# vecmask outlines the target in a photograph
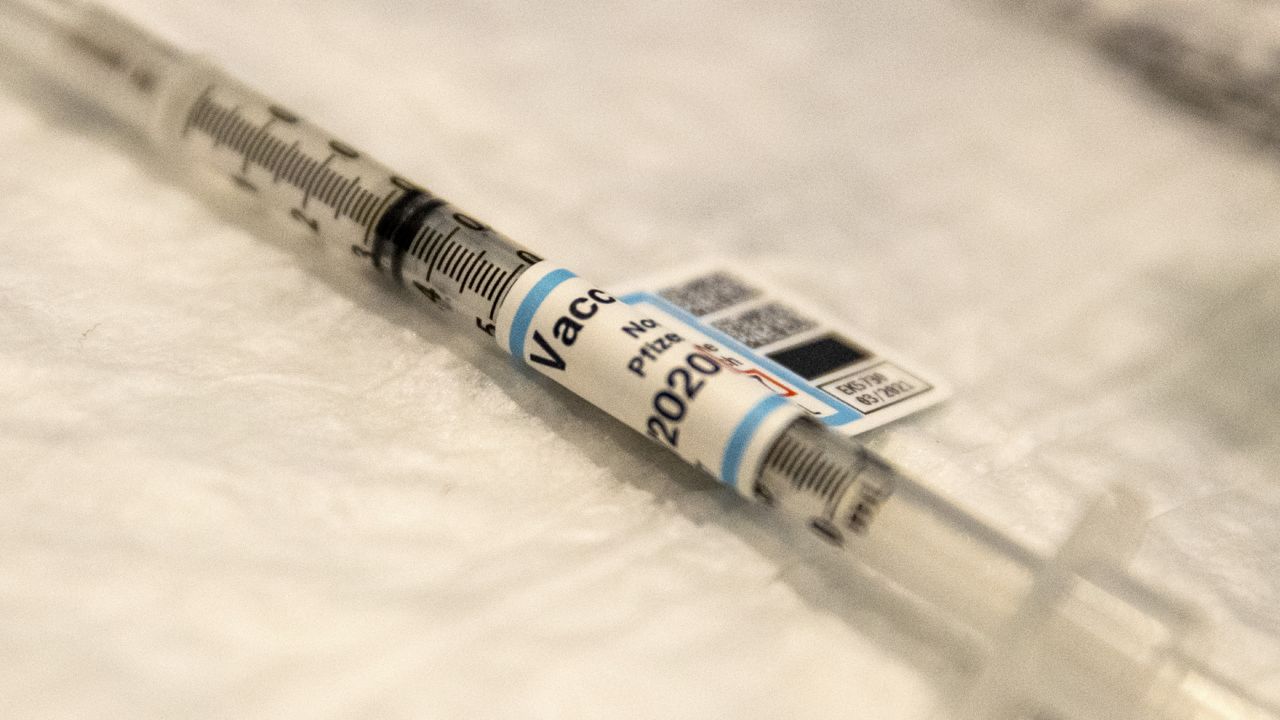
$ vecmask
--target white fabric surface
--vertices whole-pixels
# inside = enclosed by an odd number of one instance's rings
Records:
[[[480,345],[453,339],[447,325],[343,266],[314,263],[229,221],[80,122],[51,117],[3,85],[0,107],[0,709],[5,717],[853,717],[891,720],[946,716],[909,650],[862,608],[858,581],[820,548],[669,459],[660,449]],[[122,0],[114,6],[217,62],[514,237],[606,284],[714,253],[739,258],[951,379],[957,395],[946,407],[878,431],[872,444],[960,502],[1042,550],[1061,540],[1086,499],[1115,480],[1140,486],[1155,502],[1137,571],[1195,597],[1218,624],[1210,657],[1264,695],[1280,701],[1280,451],[1279,167],[1275,159],[1167,106],[1081,48],[957,0],[864,0],[852,3],[631,3],[195,2]]]

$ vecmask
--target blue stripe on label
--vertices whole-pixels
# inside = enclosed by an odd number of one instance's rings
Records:
[[[766,417],[776,409],[789,403],[786,399],[776,394],[760,400],[742,419],[734,430],[724,451],[720,476],[724,483],[734,487],[738,486],[738,474],[743,455],[759,427]]]
[[[524,362],[524,345],[529,326],[544,300],[554,289],[564,282],[577,276],[570,271],[562,268],[553,271],[541,278],[525,296],[514,315],[509,335],[509,346],[512,356]]]

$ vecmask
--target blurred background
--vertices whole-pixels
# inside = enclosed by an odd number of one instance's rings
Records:
[[[1118,480],[1140,488],[1152,501],[1137,573],[1201,602],[1214,625],[1204,655],[1271,702],[1280,702],[1280,202],[1280,7],[1271,1],[859,0],[848,2],[501,2],[116,0],[110,6],[211,60],[504,232],[608,286],[708,257],[730,256],[952,381],[956,395],[944,406],[872,433],[871,446],[966,507],[1043,552],[1061,542],[1088,499]],[[232,223],[118,145],[94,119],[49,108],[30,87],[0,84],[0,714],[10,717],[861,717],[894,720],[949,717],[931,652],[882,624],[865,581],[813,541],[726,492],[595,410],[540,382],[390,291]]]

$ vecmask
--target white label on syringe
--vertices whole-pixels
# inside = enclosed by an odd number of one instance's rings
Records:
[[[528,269],[513,287],[496,318],[496,339],[508,352],[620,420],[749,496],[764,450],[789,423],[803,414],[799,407],[741,375],[727,371],[707,353],[696,348],[683,328],[666,325],[655,315],[629,305],[562,268],[543,262]]]
[[[686,268],[639,282],[618,297],[692,339],[697,348],[717,358],[726,369],[750,378],[803,408],[816,420],[843,434],[855,435],[934,406],[949,396],[949,387],[935,374],[924,370],[856,328],[757,277],[747,269],[718,261]]]

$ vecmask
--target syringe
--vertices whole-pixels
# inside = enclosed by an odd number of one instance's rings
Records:
[[[756,501],[766,502],[801,521],[893,584],[925,602],[958,631],[982,666],[962,711],[967,717],[1140,718],[1273,718],[1278,716],[1190,659],[1185,649],[1197,617],[1188,607],[1133,579],[1123,570],[1142,512],[1122,493],[1096,506],[1063,549],[1049,559],[1025,549],[857,445],[809,419],[801,410],[696,351],[684,329],[667,325],[542,258],[203,61],[176,50],[118,16],[95,6],[50,0],[0,0],[0,38],[11,51],[99,107],[146,141],[161,160],[191,173],[193,187],[228,197],[247,213],[267,213],[343,256],[354,267],[374,268],[432,306],[452,311],[518,359]]]

